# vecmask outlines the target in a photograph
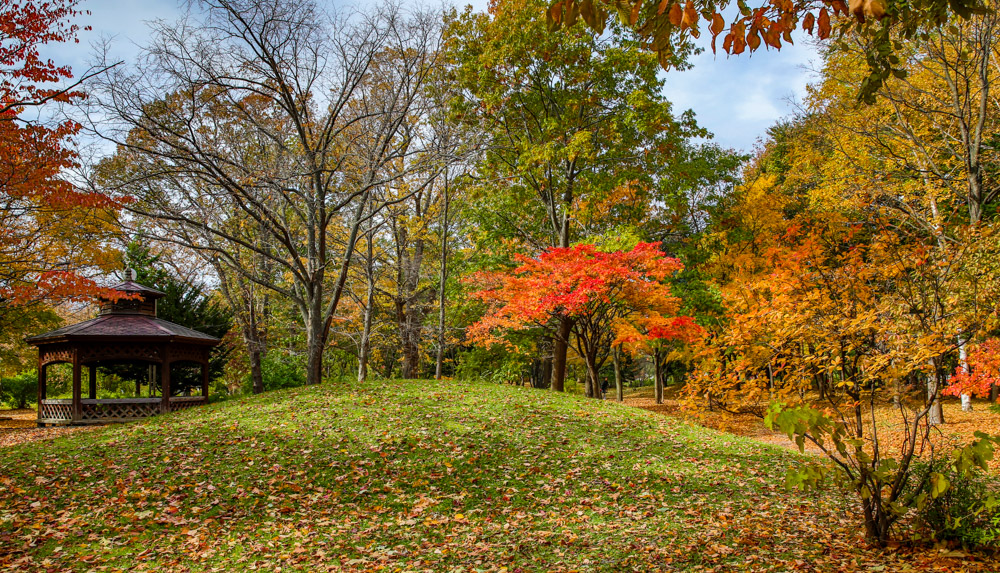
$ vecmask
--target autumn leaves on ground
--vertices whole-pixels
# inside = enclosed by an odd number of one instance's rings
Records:
[[[364,385],[328,384],[226,402],[129,425],[108,426],[49,441],[0,449],[0,569],[32,570],[159,571],[245,570],[428,571],[644,571],[660,570],[861,571],[877,565],[886,571],[995,570],[994,564],[956,552],[891,547],[884,551],[864,549],[851,496],[806,494],[785,490],[779,477],[798,455],[782,448],[692,425],[625,405],[506,386],[452,382],[412,381]]]

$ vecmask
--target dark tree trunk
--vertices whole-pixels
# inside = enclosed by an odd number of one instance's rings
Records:
[[[564,383],[566,375],[566,365],[568,349],[568,343],[572,325],[572,321],[568,318],[562,317],[560,320],[557,334],[553,341],[552,372],[551,390],[559,392],[564,392]]]
[[[368,368],[371,346],[371,333],[374,310],[373,306],[375,297],[375,281],[372,275],[373,269],[369,266],[369,275],[367,281],[366,301],[364,310],[363,329],[360,343],[358,365],[358,382],[364,382],[367,380]],[[369,251],[369,255],[373,254],[370,246]]]
[[[619,402],[623,402],[623,384],[619,352],[617,346],[613,351],[613,361],[615,378],[616,396],[616,400]]]
[[[600,398],[600,385],[594,357],[587,354],[586,359],[586,396],[592,398]]]
[[[252,387],[252,392],[255,394],[260,394],[264,392],[264,386],[262,374],[262,367],[261,362],[262,354],[258,348],[254,348],[249,351],[249,357]]]
[[[656,349],[653,354],[654,364],[655,399],[655,404],[662,404],[664,392],[663,375],[660,357],[660,350]]]
[[[442,376],[445,345],[446,301],[446,287],[448,275],[448,248],[449,212],[450,204],[448,172],[446,171],[444,176],[442,226],[440,268],[439,306],[438,329],[438,344],[435,368],[435,379],[440,380]]]

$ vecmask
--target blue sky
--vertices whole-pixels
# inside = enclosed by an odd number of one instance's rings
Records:
[[[682,72],[672,71],[666,74],[666,94],[678,111],[694,109],[699,123],[715,134],[715,141],[725,146],[748,151],[776,120],[790,114],[793,108],[791,102],[802,99],[809,76],[804,67],[817,56],[812,46],[802,44],[754,54],[729,57],[722,53],[715,57],[709,49],[692,59],[693,69]],[[45,54],[57,62],[72,65],[75,72],[83,73],[92,54],[91,45],[105,38],[112,38],[112,51],[118,58],[127,59],[135,53],[135,45],[146,42],[148,31],[145,22],[157,19],[173,20],[182,12],[179,0],[83,0],[80,8],[91,11],[91,15],[81,17],[78,22],[94,29],[80,33],[80,44],[50,47]],[[485,0],[470,2],[479,9],[485,7]]]

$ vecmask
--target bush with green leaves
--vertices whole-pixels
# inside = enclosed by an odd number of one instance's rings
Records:
[[[927,408],[919,416],[910,420],[911,426],[907,428],[909,438],[904,442],[898,457],[891,456],[889,444],[880,444],[878,433],[862,434],[849,420],[809,406],[789,407],[780,403],[772,403],[764,420],[767,428],[783,431],[803,452],[807,440],[819,448],[827,457],[804,460],[789,469],[786,478],[786,486],[805,490],[821,488],[832,481],[854,492],[861,502],[862,514],[868,540],[883,547],[888,541],[892,530],[910,514],[945,510],[945,516],[949,507],[940,501],[954,486],[952,481],[971,479],[979,470],[986,471],[1000,439],[978,431],[970,444],[954,450],[949,458],[932,458],[927,462],[920,459],[916,445],[928,442],[932,426],[926,424]],[[960,513],[967,510],[979,514],[993,513],[998,502],[991,495],[974,507],[958,504],[951,508],[960,514],[951,515],[952,525],[959,527],[967,516]],[[948,522],[947,517],[934,517],[942,524]],[[865,417],[858,404],[858,421]],[[957,490],[956,499],[967,495]],[[931,464],[929,471],[923,463]]]
[[[918,506],[913,525],[913,538],[918,541],[953,542],[970,549],[1000,549],[1000,502],[997,498],[998,483],[975,467],[960,473],[955,464],[941,461],[936,463],[921,464],[914,473],[923,476],[940,475],[949,486],[936,497],[927,498]]]
[[[303,386],[306,382],[306,369],[303,357],[294,356],[272,351],[262,358],[261,366],[264,390],[268,391]],[[252,384],[249,377],[246,382],[248,390]]]
[[[26,408],[37,401],[37,371],[27,371],[12,377],[7,377],[0,380],[0,402],[6,406],[12,408],[21,409]]]
[[[460,379],[473,380],[481,380],[501,384],[519,384],[530,370],[530,360],[523,356],[510,351],[505,347],[498,345],[490,348],[475,347],[461,352],[456,370],[456,377]]]

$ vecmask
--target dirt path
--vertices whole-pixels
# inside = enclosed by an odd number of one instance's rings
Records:
[[[685,420],[721,431],[746,437],[798,451],[797,445],[784,434],[768,430],[760,418],[749,414],[736,415],[719,412],[700,412],[696,415],[682,410],[676,387],[665,388],[664,404],[656,404],[652,387],[645,387],[633,391],[625,395],[625,404]],[[945,424],[934,428],[929,437],[938,452],[949,452],[953,448],[971,443],[977,431],[1000,435],[1000,412],[985,401],[975,400],[973,412],[962,412],[959,400],[945,400],[943,404]],[[896,407],[887,403],[877,407],[875,416],[881,442],[886,448],[885,452],[893,451],[904,443],[906,434],[903,421]],[[807,441],[805,451],[820,454],[821,449]],[[993,471],[1000,473],[1000,459],[995,459],[988,463]]]
[[[734,415],[716,412],[703,412],[696,417],[682,410],[674,388],[666,388],[663,404],[656,404],[653,387],[646,387],[624,394],[624,404],[695,423],[721,431],[753,439],[797,451],[799,447],[784,434],[767,429],[762,420],[749,414],[743,415]],[[805,450],[814,453],[823,453],[813,444],[807,442]]]
[[[34,409],[21,409],[19,410],[0,410],[0,448],[31,442],[50,439],[70,433],[92,429],[92,427],[64,427],[38,428],[36,424],[37,415]]]

